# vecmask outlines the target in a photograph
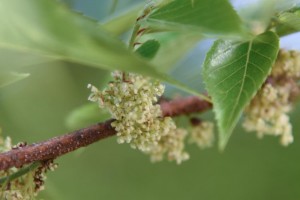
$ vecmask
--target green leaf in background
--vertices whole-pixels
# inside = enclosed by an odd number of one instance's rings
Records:
[[[272,32],[265,32],[249,41],[241,42],[221,40],[217,40],[207,54],[203,67],[203,78],[208,92],[212,99],[219,129],[219,148],[224,149],[233,130],[237,123],[240,116],[244,109],[262,85],[266,79],[277,56],[279,45],[279,40],[277,35]]]
[[[276,12],[276,6],[280,0],[259,0],[261,1],[256,1],[244,3],[242,3],[242,5],[238,7],[238,13],[243,22],[245,27],[251,32],[252,32],[256,33],[254,35],[260,34],[266,30],[270,24],[270,22],[274,16]]]
[[[155,40],[149,40],[147,41],[140,46],[136,51],[139,55],[147,59],[151,59],[154,58],[158,51],[160,46],[159,42]]]
[[[25,73],[10,72],[0,71],[0,88],[1,88],[16,82],[28,77],[31,74]]]
[[[204,37],[200,35],[200,34],[192,32],[191,33],[173,32],[163,32],[159,33],[155,33],[145,34],[141,39],[142,42],[152,39],[156,40],[160,43],[160,47],[157,54],[151,61],[154,65],[164,72],[169,72],[169,70],[173,68],[176,63],[186,55],[186,53],[195,47],[199,41]]]
[[[168,82],[186,91],[201,97],[199,93],[191,89],[167,75],[160,72],[148,62],[142,59],[129,50],[122,42],[109,34],[96,22],[87,18],[71,12],[64,6],[55,1],[49,0],[29,0],[25,1],[13,0],[0,2],[0,48],[31,53],[50,58],[68,61],[98,68],[109,70],[119,70],[138,73]]]
[[[129,9],[131,10],[126,11],[123,13],[116,15],[118,16],[113,16],[108,19],[107,18],[103,24],[103,28],[117,36],[127,31],[131,28],[132,28],[135,22],[139,12],[142,8],[142,6],[134,6],[136,7]]]
[[[112,6],[110,12],[110,13],[114,13],[117,7],[119,1],[117,0],[113,0]]]
[[[54,62],[55,60],[56,59],[38,56],[37,55],[24,52],[12,50],[8,49],[0,48],[0,74],[2,70],[5,71],[24,71],[25,66],[26,67],[43,65],[47,63]]]
[[[276,32],[281,36],[282,36],[296,32],[299,32],[300,30],[300,8],[296,8],[298,9],[294,9],[291,11],[283,12],[279,14],[277,19],[279,22],[279,24],[276,28]]]
[[[93,124],[107,120],[111,116],[107,110],[103,109],[99,109],[98,105],[94,103],[91,103],[84,105],[71,112],[67,118],[66,119],[66,126],[71,130],[73,130],[85,127],[89,125]]]
[[[15,0],[10,1],[4,1],[0,3],[0,23],[1,27],[0,32],[0,47],[10,49],[21,51],[32,52],[43,56],[61,59],[96,67],[112,70],[117,69],[128,71],[133,71],[146,74],[159,75],[145,62],[138,58],[128,50],[122,42],[112,37],[105,31],[96,22],[83,17],[69,11],[62,5],[54,1],[46,0],[42,1],[36,0],[21,1]]]
[[[151,26],[170,30],[174,30],[189,31],[194,30],[198,31],[200,30],[206,33],[219,34],[228,34],[237,33],[241,31],[241,22],[237,14],[232,7],[228,1],[220,0],[174,0],[158,9],[151,14],[147,19],[147,21]]]

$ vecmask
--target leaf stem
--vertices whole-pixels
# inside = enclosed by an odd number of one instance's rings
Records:
[[[138,34],[139,28],[140,30],[140,25],[137,23],[136,23],[133,29],[133,30],[129,43],[129,48],[132,49],[134,48],[134,44],[137,36]]]
[[[28,166],[21,169],[15,173],[12,174],[5,177],[1,177],[0,180],[0,184],[1,184],[11,181],[20,177],[28,173],[29,172],[34,170],[37,169],[40,164],[39,162],[34,162],[34,163]]]

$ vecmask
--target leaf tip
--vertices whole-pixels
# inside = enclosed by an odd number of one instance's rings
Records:
[[[226,147],[229,140],[229,138],[230,134],[226,134],[220,133],[219,135],[218,148],[220,152],[224,152]]]

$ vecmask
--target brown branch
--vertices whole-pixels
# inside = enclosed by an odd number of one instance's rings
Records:
[[[164,116],[175,116],[191,114],[192,113],[203,112],[211,108],[212,106],[212,104],[206,101],[202,100],[201,101],[198,97],[192,96],[184,98],[185,99],[180,98],[170,101],[165,101],[160,103],[162,111]]]
[[[23,165],[31,163],[37,161],[42,161],[56,158],[60,156],[73,151],[81,147],[87,146],[102,139],[112,136],[116,134],[115,130],[110,125],[113,119],[79,130],[38,143],[36,143],[26,146],[17,148],[7,152],[0,154],[0,170],[6,170],[12,167],[22,167]],[[188,97],[186,98],[179,98],[175,100],[167,102],[163,102],[160,104],[164,116],[175,116],[199,112],[203,112],[211,108],[213,106],[207,102],[196,97]]]

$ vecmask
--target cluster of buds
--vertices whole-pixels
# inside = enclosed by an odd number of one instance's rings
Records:
[[[151,152],[155,146],[159,146],[159,142],[163,136],[168,135],[176,129],[176,125],[170,117],[163,117],[160,106],[157,104],[158,98],[164,93],[164,86],[158,81],[138,75],[130,73],[113,72],[114,81],[109,83],[108,87],[102,91],[100,91],[95,87],[90,85],[87,87],[91,88],[92,93],[89,97],[90,101],[98,102],[100,107],[107,107],[115,121],[111,124],[117,132],[118,143],[130,143],[132,148],[136,148],[147,153]]]
[[[177,164],[179,164],[189,159],[189,155],[184,149],[185,146],[184,143],[185,138],[189,135],[189,143],[196,143],[199,148],[203,149],[212,147],[215,140],[214,131],[214,123],[207,121],[203,121],[197,118],[192,118],[191,121],[192,126],[190,130],[188,130],[181,128],[177,128],[171,132],[166,135],[162,137],[158,144],[150,151],[151,161],[155,162],[163,160],[165,154],[167,158],[170,162],[171,161],[175,160]]]
[[[187,131],[184,129],[178,128],[166,135],[162,136],[157,145],[153,146],[153,147],[149,153],[152,162],[157,162],[163,160],[165,154],[169,161],[171,161],[175,160],[177,164],[181,164],[182,162],[187,160],[189,159],[189,155],[188,153],[184,151],[184,141],[187,135]]]
[[[243,125],[247,131],[256,131],[259,138],[261,138],[265,135],[281,136],[280,143],[284,146],[286,146],[293,142],[292,127],[288,114],[292,108],[292,104],[295,98],[300,93],[298,82],[300,78],[300,54],[293,51],[286,51],[280,50],[277,60],[267,81],[245,110],[245,119]]]

